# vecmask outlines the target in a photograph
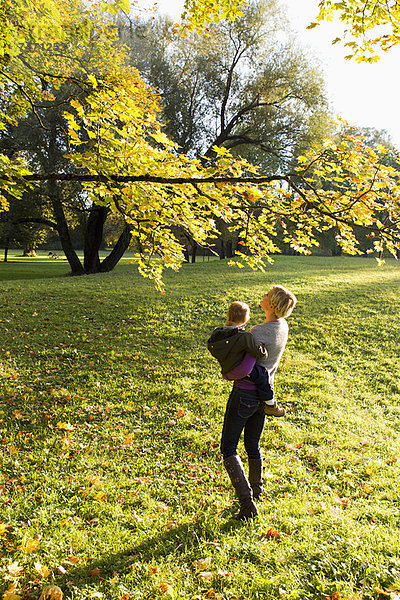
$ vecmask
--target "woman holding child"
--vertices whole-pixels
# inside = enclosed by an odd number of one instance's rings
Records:
[[[227,403],[221,440],[221,449],[226,469],[239,500],[240,510],[236,518],[247,519],[257,516],[258,511],[254,501],[261,499],[262,489],[262,458],[260,450],[260,440],[265,421],[265,416],[283,416],[286,411],[277,405],[273,393],[274,377],[288,338],[288,325],[285,318],[291,314],[297,302],[295,295],[282,286],[274,286],[263,298],[260,304],[265,314],[265,321],[246,332],[244,328],[250,316],[250,310],[247,304],[240,302],[233,302],[229,307],[226,326],[217,328],[208,341],[208,349],[220,362],[224,378],[235,381]],[[249,478],[246,477],[241,460],[237,453],[237,447],[242,430],[244,433],[244,446],[248,456]]]

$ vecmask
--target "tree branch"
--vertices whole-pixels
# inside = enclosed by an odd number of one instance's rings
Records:
[[[33,223],[35,223],[45,225],[57,230],[57,225],[56,223],[44,218],[20,218],[15,220],[5,217],[0,217],[0,222],[10,222],[14,224]]]
[[[250,183],[257,184],[269,183],[273,181],[288,181],[290,177],[299,177],[295,174],[263,176],[237,176],[239,177],[225,176],[216,177],[211,176],[202,178],[198,177],[162,177],[149,174],[139,175],[110,175],[100,174],[96,175],[65,173],[29,174],[19,178],[0,173],[0,181],[19,183],[50,181],[75,181],[85,183],[154,183],[176,185],[214,183]]]

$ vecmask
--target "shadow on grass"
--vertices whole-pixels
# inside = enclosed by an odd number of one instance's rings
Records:
[[[165,558],[169,559],[173,557],[179,560],[179,556],[185,556],[182,566],[188,566],[188,557],[193,561],[203,556],[204,550],[203,546],[207,541],[210,545],[215,544],[216,527],[214,521],[193,521],[182,524],[170,530],[161,532],[138,543],[129,548],[117,553],[99,557],[83,566],[67,572],[59,582],[61,587],[79,586],[89,582],[106,581],[114,577],[117,572],[119,576],[127,576],[135,567],[137,562],[154,564]],[[219,533],[226,534],[249,526],[247,522],[232,520],[230,510],[226,520],[220,528]],[[260,556],[255,552],[250,555],[250,560],[255,564],[262,562]],[[249,551],[247,547],[246,555],[249,559]],[[134,524],[131,529],[135,529]]]
[[[0,281],[14,281],[39,279],[58,278],[66,276],[70,273],[70,268],[67,260],[53,261],[44,262],[43,260],[37,261],[30,259],[13,259],[5,263],[0,261]]]

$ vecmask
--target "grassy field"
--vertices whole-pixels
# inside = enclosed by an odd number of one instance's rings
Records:
[[[228,267],[224,261],[185,265],[180,272],[166,275],[167,292],[162,296],[125,261],[108,275],[64,278],[66,262],[12,257],[8,264],[0,263],[1,318],[0,341],[0,478],[0,590],[6,600],[36,600],[45,584],[56,583],[68,599],[141,600],[319,599],[323,600],[398,599],[400,595],[400,391],[399,364],[400,264],[390,261],[380,269],[372,259],[280,257],[265,274]],[[253,307],[251,325],[263,320],[258,303],[273,282],[283,284],[297,293],[298,306],[290,319],[290,338],[276,381],[278,399],[290,407],[286,418],[267,421],[262,443],[265,460],[265,495],[260,518],[250,523],[233,522],[234,498],[219,455],[219,439],[225,403],[230,389],[204,346],[210,331],[223,322],[229,301],[244,299]]]

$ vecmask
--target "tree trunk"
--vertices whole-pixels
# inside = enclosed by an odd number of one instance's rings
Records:
[[[194,264],[196,261],[196,257],[198,248],[198,244],[194,241],[193,242],[192,251],[192,255],[191,262]]]
[[[8,251],[9,249],[7,245],[4,249],[4,258],[3,262],[7,263],[8,259]]]
[[[225,245],[224,241],[221,236],[221,238],[217,241],[217,252],[219,256],[220,260],[225,259],[226,256],[225,251]]]
[[[71,273],[74,275],[80,275],[84,273],[84,270],[80,261],[72,245],[67,222],[61,200],[60,201],[57,185],[54,181],[49,181],[49,189],[54,215],[57,225],[57,231],[59,235],[63,250],[71,268]]]
[[[233,244],[232,240],[228,240],[226,243],[226,254],[227,258],[232,258],[234,257]]]
[[[93,204],[89,214],[85,235],[84,250],[84,270],[86,274],[100,272],[100,264],[99,251],[103,238],[103,229],[109,210],[107,207]]]
[[[100,266],[100,272],[107,272],[112,270],[116,265],[125,252],[128,248],[132,237],[129,226],[126,224],[124,229],[111,253],[103,260]]]

